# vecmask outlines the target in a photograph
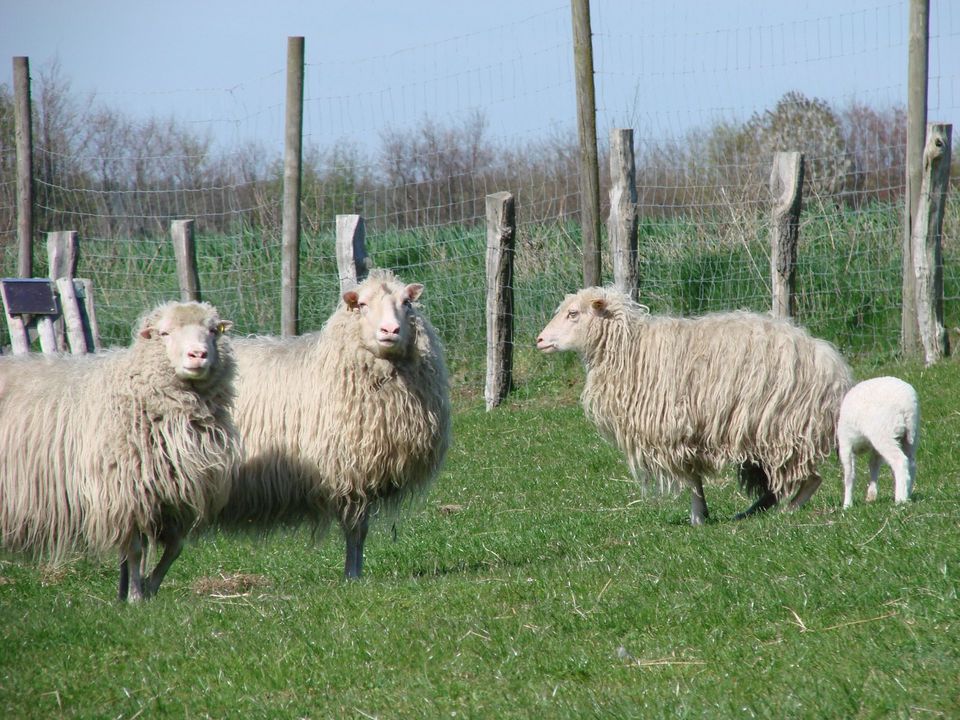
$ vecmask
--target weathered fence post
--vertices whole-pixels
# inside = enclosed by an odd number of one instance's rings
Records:
[[[632,129],[612,129],[610,137],[610,214],[608,220],[608,235],[611,249],[614,280],[614,285],[633,300],[637,300],[638,281],[637,266],[637,245],[638,233],[637,194],[635,176],[635,162]]]
[[[49,273],[50,280],[56,282],[61,278],[69,278],[71,282],[75,276],[78,262],[78,235],[76,231],[58,231],[47,233],[47,249]],[[68,348],[67,338],[65,330],[64,318],[60,318],[55,321],[54,326],[58,350],[64,353]]]
[[[341,293],[362,281],[366,276],[370,266],[370,260],[367,255],[365,245],[365,225],[362,217],[356,214],[336,215],[336,252],[340,289]]]
[[[913,263],[915,253],[912,242],[913,231],[922,180],[924,148],[926,137],[929,54],[929,0],[910,0],[909,9],[907,100],[906,174],[906,184],[903,233],[902,238],[902,286],[901,345],[904,355],[915,356],[919,348],[919,332],[916,302],[916,274]]]
[[[287,57],[285,143],[283,190],[281,308],[281,336],[292,336],[297,334],[299,321],[298,304],[301,181],[302,177],[302,144],[304,65],[304,37],[288,37]]]
[[[175,255],[181,302],[199,301],[201,296],[194,235],[194,219],[181,219],[172,222],[171,231]]]
[[[571,0],[572,16],[579,147],[579,182],[580,196],[584,286],[600,285],[601,280],[600,232],[599,169],[597,146],[595,89],[589,0]]]
[[[29,62],[28,57],[13,57],[14,93],[14,117],[17,177],[17,220],[18,252],[18,276],[29,279],[33,274],[33,182],[32,135]]]
[[[770,187],[773,198],[771,250],[772,314],[779,318],[792,318],[795,314],[795,270],[799,232],[799,220],[802,203],[802,190],[804,171],[804,158],[801,152],[776,152],[774,158],[770,180]]]
[[[949,183],[951,155],[952,126],[948,124],[929,124],[923,156],[923,172],[912,238],[913,265],[916,276],[916,295],[917,323],[927,366],[931,365],[949,354],[949,344],[943,318],[943,272],[941,239],[943,218]]]
[[[513,329],[513,262],[516,232],[515,199],[510,192],[499,192],[486,196],[487,245],[486,250],[486,330],[487,342],[486,375],[484,395],[488,411],[499,405],[512,387]]]
[[[73,277],[59,277],[56,282],[60,299],[62,313],[70,348],[72,354],[81,355],[90,352],[93,348],[88,345],[88,340],[84,330],[84,319],[80,307],[80,303]]]

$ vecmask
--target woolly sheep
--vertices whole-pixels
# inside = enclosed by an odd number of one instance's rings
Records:
[[[669,486],[678,483],[691,488],[691,525],[703,525],[708,513],[703,491],[703,477],[729,463],[738,463],[741,484],[760,497],[737,519],[771,507],[789,495],[791,509],[801,506],[821,485],[816,463],[832,450],[839,404],[852,379],[849,368],[833,347],[789,323],[758,314],[733,312],[686,319],[653,315],[614,289],[588,288],[567,296],[536,342],[542,352],[576,351],[584,363],[587,375],[581,399],[587,416],[625,453],[633,474],[656,477]]]
[[[868,502],[875,501],[877,494],[877,482],[882,459],[890,466],[895,478],[894,493],[895,503],[906,503],[911,494],[916,474],[915,454],[919,436],[919,403],[916,391],[910,384],[896,377],[879,377],[858,383],[846,395],[841,405],[837,429],[838,450],[844,477],[844,509],[852,506],[855,475],[855,454],[869,452],[870,479],[866,496]]]
[[[375,269],[361,285],[342,294],[342,302],[319,332],[287,339],[261,337],[238,339],[234,344],[238,360],[238,396],[235,417],[243,438],[246,457],[222,519],[224,526],[267,529],[278,523],[293,524],[309,520],[321,534],[335,519],[342,528],[346,542],[345,577],[354,578],[361,576],[364,543],[371,514],[377,507],[394,508],[404,499],[427,488],[439,471],[451,438],[448,378],[438,337],[416,303],[424,288],[419,284],[403,284],[389,271]]]
[[[17,356],[0,359],[0,529],[4,548],[57,560],[77,551],[97,555],[120,549],[119,599],[137,601],[155,594],[168,569],[181,552],[185,533],[214,516],[228,495],[230,481],[239,459],[239,436],[231,420],[234,362],[224,331],[230,327],[210,304],[173,302],[162,305],[140,318],[131,347],[78,357]],[[161,542],[164,554],[145,578],[145,552]]]

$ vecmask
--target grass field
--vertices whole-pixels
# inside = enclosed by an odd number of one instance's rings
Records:
[[[368,542],[364,580],[343,583],[341,539],[335,533],[316,542],[304,531],[278,534],[261,543],[209,533],[187,548],[154,601],[135,608],[115,602],[116,563],[77,561],[51,569],[0,557],[0,718],[491,718],[727,718],[960,718],[960,412],[960,369],[952,359],[929,371],[910,365],[857,367],[860,378],[892,372],[914,383],[922,397],[923,421],[915,498],[904,507],[892,504],[892,480],[885,468],[877,503],[864,504],[866,463],[861,461],[854,508],[841,512],[842,485],[836,461],[824,464],[825,485],[806,507],[793,514],[775,512],[737,524],[728,518],[748,502],[726,477],[706,489],[713,519],[704,529],[687,526],[688,497],[650,496],[629,478],[623,460],[585,421],[577,402],[582,371],[574,363],[542,357],[512,401],[489,414],[476,397],[456,395],[455,442],[444,471],[423,505],[402,517],[394,541],[387,526],[378,526]]]

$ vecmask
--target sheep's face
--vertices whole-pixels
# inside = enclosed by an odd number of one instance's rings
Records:
[[[170,303],[145,320],[139,331],[140,338],[162,343],[172,368],[179,379],[190,381],[200,381],[206,379],[219,362],[217,339],[232,326],[231,322],[220,319],[209,305],[197,303]]]
[[[414,333],[413,325],[414,315],[413,303],[420,297],[424,288],[422,284],[410,284],[397,288],[381,282],[363,284],[358,289],[345,291],[342,297],[350,312],[356,313],[360,323],[361,341],[368,350],[379,358],[391,359],[406,356]]]
[[[585,348],[590,324],[605,316],[607,309],[607,302],[605,298],[583,293],[568,295],[561,304],[553,318],[537,337],[537,348],[545,353],[568,351],[583,352]]]

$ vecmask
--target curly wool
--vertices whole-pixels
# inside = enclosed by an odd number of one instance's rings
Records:
[[[208,521],[225,501],[239,456],[239,437],[230,417],[234,361],[225,337],[218,340],[220,363],[203,383],[190,383],[175,377],[162,343],[137,337],[129,348],[78,357],[17,356],[0,360],[0,527],[5,548],[58,560],[75,551],[99,555],[114,550],[135,531],[155,541],[165,519],[174,518],[186,528]]]
[[[319,332],[288,339],[256,337],[234,341],[240,371],[235,418],[243,436],[246,458],[222,519],[226,524],[251,523],[261,526],[312,521],[321,533],[335,520],[350,526],[372,506],[390,509],[427,489],[439,471],[452,437],[447,373],[437,335],[416,304],[412,305],[414,335],[407,356],[390,360],[375,357],[361,343],[360,316],[341,304]],[[404,287],[390,272],[375,269],[365,283],[384,283],[392,293]]]
[[[729,463],[757,462],[769,476],[771,490],[779,499],[795,492],[804,478],[815,475],[818,462],[832,451],[839,406],[852,381],[850,369],[832,345],[787,322],[748,312],[721,313],[695,318],[653,316],[618,293],[594,288],[582,292],[607,299],[607,318],[591,324],[584,359],[588,375],[581,398],[586,414],[626,455],[633,473],[651,475],[669,485],[714,472]]]

